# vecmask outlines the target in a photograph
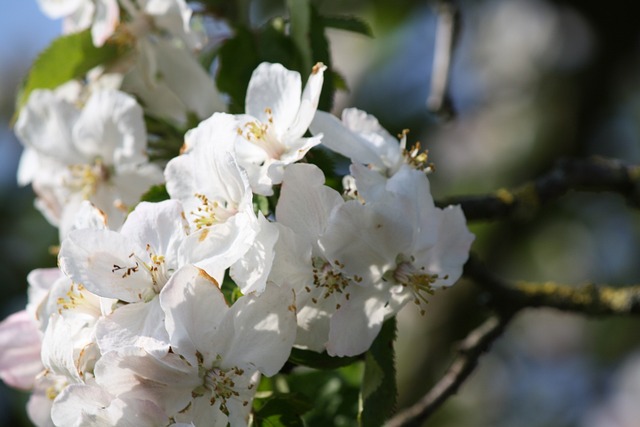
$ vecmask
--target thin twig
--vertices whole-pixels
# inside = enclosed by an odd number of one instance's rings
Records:
[[[488,319],[469,334],[459,346],[456,357],[444,375],[431,389],[425,396],[412,406],[401,411],[388,421],[386,427],[398,427],[419,426],[431,415],[450,397],[455,394],[463,383],[475,369],[481,355],[488,351],[491,345],[503,332],[512,316],[495,316]]]
[[[626,165],[618,160],[599,157],[584,159],[566,159],[558,161],[554,169],[544,175],[513,190],[501,189],[490,195],[454,197],[437,202],[440,207],[452,204],[460,204],[468,221],[479,220],[495,220],[508,217],[529,218],[533,216],[541,206],[564,195],[571,190],[595,192],[602,191],[617,193],[625,197],[630,204],[635,207],[640,207],[640,165]]]

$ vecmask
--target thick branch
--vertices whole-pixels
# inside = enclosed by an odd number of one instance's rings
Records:
[[[510,319],[510,316],[502,317],[495,316],[490,318],[468,335],[457,349],[458,354],[445,374],[424,397],[412,406],[400,412],[387,422],[387,427],[413,426],[419,426],[450,397],[457,392],[462,384],[476,368],[480,356],[486,352],[494,341],[501,335]]]
[[[626,165],[617,160],[596,157],[587,159],[566,159],[558,161],[555,168],[546,174],[513,190],[501,189],[490,195],[454,197],[438,202],[439,207],[451,204],[460,204],[468,220],[494,220],[509,217],[531,217],[543,205],[565,194],[570,190],[587,191],[606,191],[620,194],[625,197],[630,204],[636,207],[640,207],[640,165]]]
[[[552,282],[536,283],[521,281],[509,282],[495,276],[479,261],[472,256],[465,266],[464,274],[490,294],[492,303],[499,313],[511,314],[524,308],[532,307],[547,307],[565,311],[574,312],[590,316],[640,314],[640,285],[618,287],[590,284],[575,286]]]

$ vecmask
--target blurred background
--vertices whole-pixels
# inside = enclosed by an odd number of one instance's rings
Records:
[[[450,121],[427,110],[437,21],[437,3],[413,0],[356,0],[348,2],[321,0],[314,2],[323,13],[359,15],[373,26],[374,39],[333,29],[330,34],[334,66],[344,75],[350,90],[336,97],[335,112],[352,105],[374,114],[392,134],[409,127],[409,143],[420,141],[437,168],[431,179],[434,198],[467,194],[482,194],[520,184],[548,170],[560,157],[611,156],[629,163],[640,163],[640,24],[624,1],[479,0],[454,2],[459,10],[459,26],[451,66],[449,95],[454,116]],[[426,425],[432,426],[569,427],[640,427],[640,318],[592,319],[545,310],[522,312],[492,349],[458,395],[448,401]],[[591,282],[622,286],[640,282],[640,217],[616,195],[575,193],[547,206],[536,217],[469,225],[477,237],[472,249],[494,271],[506,278],[539,281],[552,280],[575,285]],[[8,0],[0,14],[0,272],[1,282],[0,319],[25,306],[26,274],[32,269],[56,265],[49,249],[57,243],[57,233],[34,209],[31,189],[17,187],[15,175],[21,149],[9,126],[17,86],[37,53],[59,34],[61,23],[48,20],[40,12],[35,1]],[[459,341],[488,315],[481,292],[472,284],[462,281],[448,291],[434,295],[424,317],[411,304],[400,315],[397,365],[400,390],[399,409],[416,401],[443,374]],[[24,416],[25,394],[13,392],[0,383],[0,425],[29,425]],[[282,10],[282,1],[252,1],[252,23],[257,26]],[[345,420],[335,420],[335,425],[352,425]]]

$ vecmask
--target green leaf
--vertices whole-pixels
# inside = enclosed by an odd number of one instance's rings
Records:
[[[309,36],[310,36],[310,24],[311,13],[309,0],[287,0],[287,7],[289,11],[290,21],[290,31],[291,37],[300,54],[302,59],[303,77],[307,76],[311,72],[312,62],[312,55]]]
[[[324,24],[323,17],[319,15],[315,7],[311,6],[311,19],[309,36],[313,63],[320,62],[327,66],[325,77],[318,107],[318,109],[325,111],[331,111],[335,90],[334,80],[331,76],[333,72],[332,62],[328,40],[325,33],[326,28]]]
[[[314,407],[303,395],[295,393],[289,394],[280,394],[274,395],[266,399],[254,399],[254,426],[259,427],[303,427],[304,425],[301,416]]]
[[[261,212],[264,216],[268,216],[270,212],[269,200],[266,196],[254,194],[253,199],[253,205],[255,213]]]
[[[320,353],[308,350],[293,348],[289,360],[293,364],[324,370],[337,368],[350,365],[358,361],[359,357],[335,357],[329,356],[326,352]]]
[[[396,336],[396,321],[395,317],[384,322],[380,333],[365,356],[365,370],[361,388],[362,409],[359,415],[360,427],[376,427],[381,425],[391,414],[395,407],[397,396],[394,348],[394,343]]]
[[[145,193],[141,197],[140,201],[152,202],[156,203],[161,201],[168,200],[170,197],[168,193],[164,184],[160,184],[162,185],[157,185],[153,186]]]
[[[230,305],[232,305],[242,296],[242,292],[233,279],[230,278],[228,274],[226,274],[220,287],[221,292],[222,292],[226,302]]]
[[[39,55],[33,64],[23,86],[18,98],[18,111],[26,103],[31,92],[36,89],[53,89],[73,79],[82,77],[90,70],[99,65],[108,63],[118,57],[120,50],[117,45],[107,44],[101,47],[94,47],[89,29],[82,32],[66,35],[56,39]]]
[[[328,426],[339,427],[356,427],[357,423],[359,387],[362,378],[363,362],[359,362],[334,370],[294,369],[292,373],[285,376],[290,392],[304,394],[313,404],[313,408],[302,416],[307,427],[324,427]]]
[[[274,19],[261,28],[258,33],[256,38],[259,57],[261,62],[264,61],[281,64],[290,70],[296,70],[300,72],[304,75],[310,72],[310,66],[308,70],[303,68],[303,61],[299,52],[295,45],[294,41],[284,32],[284,23],[278,19]]]
[[[373,32],[371,26],[365,21],[358,17],[352,16],[323,16],[323,26],[348,31],[358,33],[369,37],[373,37]]]

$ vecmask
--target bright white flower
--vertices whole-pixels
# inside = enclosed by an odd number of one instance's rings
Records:
[[[238,137],[236,148],[240,165],[247,170],[252,188],[255,193],[265,195],[273,194],[272,185],[281,183],[284,167],[299,160],[314,146],[320,143],[321,136],[303,138],[316,111],[323,82],[325,66],[319,63],[314,66],[306,86],[302,92],[300,74],[294,71],[290,71],[279,64],[261,63],[253,72],[247,92],[245,104],[246,114],[239,116]]]
[[[367,165],[387,177],[391,176],[397,172],[403,164],[408,164],[417,169],[430,171],[426,152],[421,152],[419,142],[407,151],[406,144],[407,130],[395,138],[384,129],[375,117],[355,108],[343,109],[341,121],[331,114],[321,111],[317,111],[309,127],[310,131],[315,135],[323,134],[322,144],[326,147],[350,159],[355,163]]]
[[[436,289],[453,285],[461,275],[474,236],[468,231],[463,213],[459,205],[442,209],[435,207],[429,191],[429,183],[426,175],[405,165],[386,182],[385,192],[374,193],[378,198],[362,202],[357,200],[348,201],[333,211],[326,231],[320,238],[321,246],[341,263],[343,274],[361,278],[363,284],[370,283],[384,290],[387,295],[385,302],[385,317],[395,313],[407,302],[412,300],[419,305],[422,314],[428,297]],[[357,331],[358,325],[352,317],[363,310],[351,299],[332,319],[332,329],[329,336],[330,347],[340,348],[353,345],[352,338],[340,330],[348,325],[351,331]],[[359,325],[369,331],[373,327],[371,323]]]
[[[61,269],[74,281],[97,295],[122,301],[109,315],[101,319],[96,326],[96,339],[102,353],[127,345],[140,345],[152,352],[162,353],[168,350],[168,338],[163,321],[164,317],[157,296],[165,285],[171,280],[172,274],[185,264],[181,261],[179,249],[187,234],[188,230],[180,202],[173,200],[157,203],[140,203],[127,219],[120,231],[87,229],[74,231],[62,242],[59,258]]]
[[[129,19],[118,28],[116,36],[122,38],[135,47],[136,53],[133,65],[125,76],[122,89],[137,95],[148,106],[150,114],[171,119],[182,124],[186,123],[188,115],[192,113],[201,118],[207,117],[216,111],[224,111],[226,107],[211,77],[191,52],[203,46],[205,36],[192,30],[190,23],[192,12],[185,0],[119,0],[123,7],[128,12]]]
[[[297,291],[298,320],[299,328],[296,344],[302,347],[339,356],[359,354],[367,350],[379,332],[384,319],[394,314],[410,299],[421,303],[433,289],[451,285],[460,277],[473,237],[467,230],[464,218],[459,207],[442,210],[435,207],[429,192],[428,180],[424,173],[404,166],[388,181],[384,190],[371,191],[363,184],[364,194],[374,194],[375,199],[344,201],[337,192],[323,185],[324,177],[319,169],[310,165],[293,165],[287,168],[276,213],[278,222],[290,228],[294,234],[282,230],[273,267],[272,281],[287,277]],[[312,271],[311,279],[304,269]]]
[[[96,366],[96,382],[124,401],[132,398],[152,401],[164,409],[169,416],[180,422],[192,422],[196,425],[226,426],[229,421],[232,426],[246,425],[259,374],[275,375],[288,358],[295,336],[295,312],[293,292],[285,287],[269,286],[259,297],[253,294],[244,296],[228,307],[215,281],[202,270],[195,267],[185,267],[174,275],[175,279],[163,289],[160,299],[170,337],[172,351],[160,358],[153,357],[140,348],[130,347],[105,354]]]
[[[184,245],[185,258],[203,269],[221,283],[225,269],[232,267],[232,272],[243,292],[260,291],[264,288],[271,264],[272,248],[277,236],[277,230],[267,221],[254,213],[252,201],[253,196],[246,173],[237,163],[233,145],[236,134],[237,122],[234,116],[218,112],[185,135],[185,153],[169,162],[165,171],[167,190],[171,197],[179,200],[183,203],[187,217],[193,231],[187,238]]]
[[[171,425],[169,418],[165,415],[164,411],[152,402],[138,399],[129,399],[125,401],[114,397],[106,390],[96,385],[74,384],[67,387],[56,397],[51,409],[51,417],[55,425],[61,427],[153,427]]]
[[[327,350],[332,355],[354,355],[365,351],[377,335],[384,313],[378,313],[382,307],[369,307],[369,312],[354,317],[353,321],[360,323],[360,318],[377,324],[363,331],[350,325],[339,325],[344,334],[348,334],[358,348],[354,349],[334,348],[329,341],[330,330],[336,328],[333,318],[350,301],[363,306],[369,297],[378,293],[377,287],[359,285],[362,278],[345,274],[340,260],[320,244],[320,238],[326,232],[333,211],[344,204],[344,200],[338,192],[324,185],[324,175],[315,165],[295,164],[286,169],[276,213],[278,223],[290,228],[293,233],[281,230],[282,238],[278,243],[271,280],[287,280],[297,291],[298,326],[296,345],[317,351]],[[367,258],[368,253],[363,253],[363,263],[371,264],[377,260]],[[380,305],[384,306],[384,297],[379,297]]]
[[[162,182],[162,172],[157,166],[149,164],[145,154],[146,136],[142,110],[133,98],[121,92],[108,90],[93,93],[81,110],[52,91],[38,90],[32,93],[27,104],[22,110],[16,125],[16,133],[26,148],[18,172],[21,185],[31,183],[37,195],[36,205],[51,223],[60,227],[61,240],[73,224],[74,218],[84,200],[89,200],[107,215],[111,227],[119,227],[129,209],[150,186]]]

